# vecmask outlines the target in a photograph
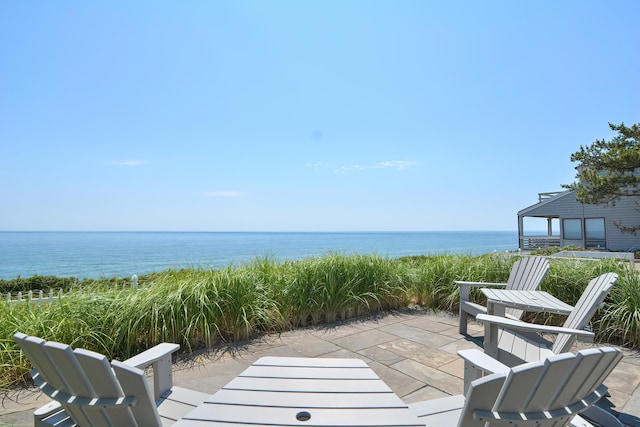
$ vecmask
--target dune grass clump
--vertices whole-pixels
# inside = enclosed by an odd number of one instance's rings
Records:
[[[129,292],[114,300],[110,316],[105,320],[112,332],[114,350],[130,355],[159,342],[178,342],[188,351],[213,345],[222,342],[243,340],[252,337],[258,332],[273,328],[281,330],[282,326],[275,301],[269,296],[268,286],[260,280],[256,270],[249,268],[234,269],[230,267],[220,270],[191,269],[187,270],[170,270],[157,274],[138,291]]]
[[[611,291],[609,301],[601,314],[594,323],[594,327],[595,331],[603,341],[612,342],[631,347],[640,347],[640,275],[634,271],[635,274],[622,274]]]
[[[284,276],[271,283],[276,283],[274,296],[280,303],[280,312],[289,325],[293,327],[319,324],[403,306],[409,302],[408,290],[398,264],[390,259],[375,255],[356,255],[348,257],[337,254],[330,254],[324,257],[314,258],[297,262],[287,262],[282,265]]]

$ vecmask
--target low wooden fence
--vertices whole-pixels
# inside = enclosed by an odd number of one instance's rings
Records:
[[[18,292],[15,296],[10,293],[6,293],[6,300],[7,304],[20,303],[38,304],[45,303],[50,303],[63,297],[63,290],[61,289],[56,292],[51,288],[46,296],[42,290],[38,291]],[[131,278],[129,285],[133,289],[138,289],[139,285],[137,275],[134,274]],[[68,291],[64,292],[65,295],[71,293],[71,287]]]
[[[30,304],[36,304],[47,303],[52,302],[62,297],[63,291],[60,289],[57,293],[52,290],[45,296],[44,292],[41,290],[35,293],[31,291],[26,292],[26,298],[23,292],[18,292],[16,297],[13,297],[11,293],[8,293],[6,297],[6,302],[10,304],[17,303],[21,303],[26,302]],[[71,290],[67,292],[68,294]]]

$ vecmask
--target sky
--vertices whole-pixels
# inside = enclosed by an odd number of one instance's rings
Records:
[[[559,191],[576,177],[570,155],[584,145],[614,136],[607,123],[640,123],[640,3],[636,0],[445,1],[409,0],[243,1],[24,1],[0,1],[0,231],[82,230],[109,231],[353,231],[517,230],[517,212],[537,202],[539,192]]]

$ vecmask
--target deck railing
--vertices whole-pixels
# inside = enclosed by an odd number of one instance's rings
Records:
[[[520,248],[524,250],[533,250],[546,248],[551,247],[560,247],[560,236],[520,236]]]
[[[544,200],[554,197],[558,194],[561,193],[557,191],[555,192],[548,192],[538,193],[539,198],[539,202],[541,202]]]

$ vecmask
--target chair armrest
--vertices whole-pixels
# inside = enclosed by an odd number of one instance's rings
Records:
[[[143,370],[151,365],[153,369],[154,399],[157,400],[167,391],[173,387],[172,378],[171,359],[171,355],[181,347],[177,344],[169,343],[161,343],[133,357],[122,362],[123,363]]]
[[[465,369],[469,366],[479,369],[486,373],[504,373],[508,372],[510,368],[506,365],[489,356],[483,352],[477,349],[469,349],[467,350],[461,350],[456,353],[465,361]]]
[[[458,355],[465,361],[464,366],[464,377],[463,394],[466,396],[468,392],[471,382],[482,377],[482,376],[495,373],[504,373],[508,372],[510,368],[493,358],[479,350],[475,349],[459,350]]]
[[[155,362],[164,358],[168,355],[170,355],[175,352],[180,348],[180,344],[166,343],[161,343],[133,357],[122,362],[126,364],[143,370]]]
[[[498,287],[506,287],[507,285],[506,283],[502,283],[480,282],[458,281],[453,282],[459,286],[478,287],[487,287],[491,286]]]
[[[505,329],[519,331],[540,333],[567,334],[575,335],[577,337],[584,340],[593,340],[594,333],[590,331],[567,328],[529,323],[498,316],[483,314],[479,314],[476,318],[480,321],[496,325]]]

